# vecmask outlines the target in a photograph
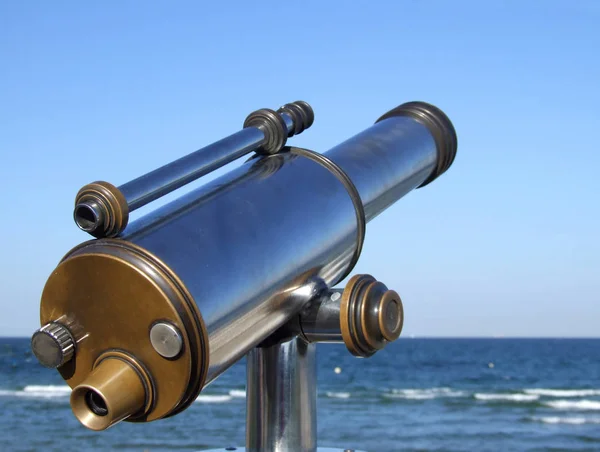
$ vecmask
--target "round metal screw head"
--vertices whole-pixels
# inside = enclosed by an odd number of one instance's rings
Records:
[[[163,357],[171,359],[177,357],[183,348],[183,339],[179,330],[172,324],[165,322],[160,322],[152,325],[150,332],[150,341],[155,351]]]

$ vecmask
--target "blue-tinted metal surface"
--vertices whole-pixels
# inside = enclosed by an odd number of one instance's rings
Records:
[[[202,314],[209,333],[210,363],[208,378],[209,382],[298,312],[308,298],[298,294],[307,282],[309,288],[321,281],[330,284],[343,274],[353,254],[356,242],[356,216],[352,201],[342,183],[318,163],[286,153],[252,160],[231,172],[132,223],[122,238],[144,247],[164,262],[179,276],[193,296]],[[348,173],[360,193],[369,220],[424,181],[434,169],[437,156],[434,140],[426,127],[409,117],[394,117],[382,121],[325,153]]]
[[[130,211],[137,209],[193,181],[258,148],[263,142],[265,138],[264,134],[259,128],[249,127],[218,141],[124,184],[119,187],[127,202]]]

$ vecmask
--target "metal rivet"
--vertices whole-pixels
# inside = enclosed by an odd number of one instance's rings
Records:
[[[150,340],[153,347],[157,353],[166,358],[175,358],[181,351],[183,347],[183,340],[180,331],[172,324],[165,322],[160,322],[152,325],[150,332]]]

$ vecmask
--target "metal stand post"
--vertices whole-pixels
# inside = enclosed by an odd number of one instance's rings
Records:
[[[314,295],[296,321],[283,328],[281,333],[272,337],[269,343],[274,345],[253,348],[247,355],[247,379],[246,448],[232,447],[211,452],[233,451],[242,452],[360,452],[350,449],[317,448],[317,409],[316,347],[319,342],[343,342],[354,355],[368,357],[380,350],[388,343],[397,339],[401,332],[403,321],[403,309],[399,295],[369,275],[354,275],[343,291],[336,289],[327,289]],[[287,337],[299,334],[284,342],[277,342],[277,338]]]
[[[246,426],[246,448],[232,447],[207,452],[359,452],[353,449],[317,448],[316,375],[315,343],[309,344],[301,338],[297,337],[289,341],[268,347],[255,348],[247,355],[247,403]]]
[[[308,344],[300,338],[295,338],[290,341],[265,348],[255,348],[247,355],[247,389],[246,446],[248,452],[286,452],[293,451],[316,452],[316,367],[315,358],[316,344]]]

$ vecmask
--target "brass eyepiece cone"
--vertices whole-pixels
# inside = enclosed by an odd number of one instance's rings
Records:
[[[144,382],[138,370],[130,363],[123,359],[115,357],[110,357],[101,361],[81,384],[75,387],[71,394],[70,403],[73,411],[78,420],[87,428],[98,431],[103,430],[143,410],[146,404],[147,396]]]

